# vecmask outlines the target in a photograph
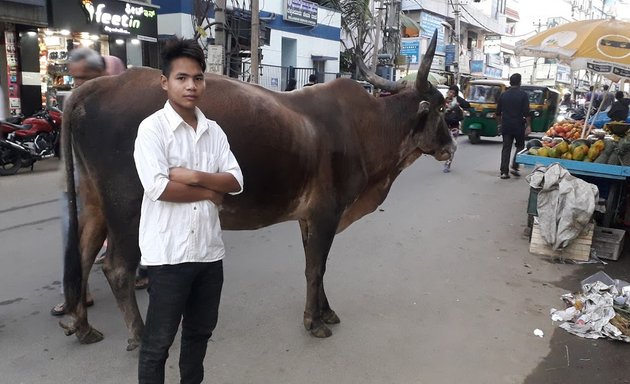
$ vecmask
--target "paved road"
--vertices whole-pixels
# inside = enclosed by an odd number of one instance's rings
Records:
[[[628,256],[605,267],[558,264],[528,253],[528,241],[523,235],[528,188],[524,180],[498,180],[497,173],[500,147],[495,140],[472,146],[462,137],[452,174],[442,174],[441,164],[424,156],[400,175],[383,206],[335,238],[325,279],[330,301],[342,320],[330,339],[320,340],[308,336],[301,324],[305,296],[304,261],[297,223],[284,223],[262,230],[224,233],[229,252],[225,264],[225,284],[218,326],[207,351],[206,365],[207,382],[227,384],[297,384],[342,383],[382,384],[453,383],[630,383],[626,344],[602,340],[582,340],[559,329],[549,320],[549,308],[561,306],[560,294],[578,289],[580,279],[602,268],[618,279],[628,275]],[[35,171],[0,179],[0,321],[1,383],[134,383],[138,352],[125,352],[127,334],[121,317],[101,270],[95,266],[90,281],[96,304],[90,311],[91,323],[106,335],[103,343],[81,346],[74,337],[65,337],[48,310],[61,299],[59,288],[61,260],[56,160],[35,164]],[[180,348],[173,346],[167,370],[168,382],[178,382],[177,356]],[[142,312],[146,311],[146,291],[137,293]],[[545,331],[543,339],[532,335],[536,328]]]

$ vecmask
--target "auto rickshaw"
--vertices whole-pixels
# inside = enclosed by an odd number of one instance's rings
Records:
[[[500,135],[496,118],[496,110],[498,99],[501,93],[509,87],[509,82],[498,80],[475,80],[468,83],[464,97],[471,105],[470,110],[464,112],[465,118],[462,125],[462,132],[468,136],[472,144],[479,143],[482,136],[493,137]],[[521,89],[525,91],[529,97],[531,124],[532,132],[544,132],[555,123],[561,96],[559,91],[545,86],[533,85],[521,85]]]
[[[497,102],[501,93],[509,87],[509,82],[501,80],[472,80],[467,85],[464,93],[464,97],[472,107],[464,112],[464,119],[462,123],[462,132],[468,135],[470,141],[473,145],[479,143],[482,136],[489,137],[494,137],[498,135],[498,123],[496,119],[496,112]]]
[[[528,93],[529,98],[531,122],[531,130],[533,133],[538,132],[544,132],[555,123],[558,112],[561,96],[560,92],[550,87],[535,85],[522,85],[521,89]]]

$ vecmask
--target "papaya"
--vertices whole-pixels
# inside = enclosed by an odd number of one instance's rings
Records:
[[[590,147],[595,147],[600,152],[605,148],[605,144],[604,140],[598,140]]]
[[[533,147],[529,149],[528,152],[529,155],[537,156],[538,154],[538,149],[541,147]]]
[[[569,146],[566,141],[564,141],[558,144],[557,144],[555,148],[562,154],[563,154],[569,151]]]
[[[565,152],[567,153],[562,154],[561,158],[564,159],[568,160],[572,160],[572,154],[569,152]]]
[[[591,146],[587,152],[587,158],[591,161],[595,160],[598,156],[600,151],[598,150],[596,146]]]
[[[548,157],[553,158],[558,158],[562,155],[561,154],[556,148],[552,148],[549,150]]]
[[[549,157],[549,153],[550,149],[547,147],[543,147],[538,150],[538,156],[545,157]]]
[[[580,146],[579,146],[572,151],[572,156],[573,160],[582,161],[586,155],[586,153],[582,147]]]

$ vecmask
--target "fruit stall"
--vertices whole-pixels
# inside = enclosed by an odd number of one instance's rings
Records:
[[[572,174],[598,186],[601,198],[605,199],[606,205],[606,211],[601,220],[601,225],[609,227],[613,224],[623,199],[627,179],[630,179],[630,134],[626,134],[630,128],[630,124],[624,123],[607,123],[603,129],[589,129],[587,138],[581,139],[584,127],[581,121],[565,121],[554,125],[547,131],[542,139],[534,139],[527,142],[527,148],[517,155],[517,163],[533,166],[542,165],[547,166],[553,163],[559,163]]]

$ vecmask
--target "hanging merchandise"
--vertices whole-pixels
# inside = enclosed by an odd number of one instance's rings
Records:
[[[7,62],[7,83],[9,107],[10,114],[15,116],[21,114],[20,85],[20,79],[18,73],[18,62],[16,44],[16,37],[15,32],[9,31],[5,31],[5,43]]]

